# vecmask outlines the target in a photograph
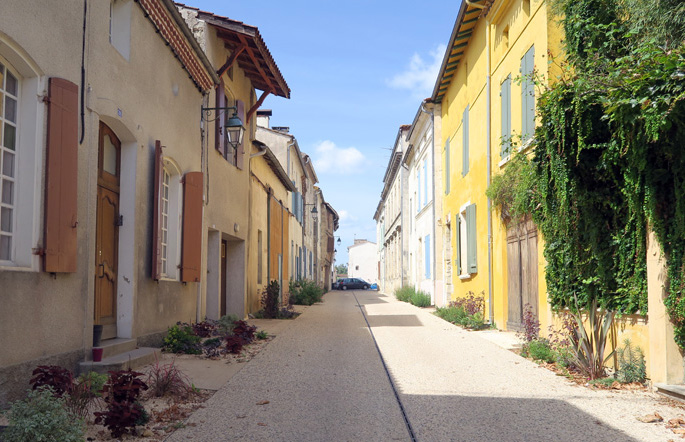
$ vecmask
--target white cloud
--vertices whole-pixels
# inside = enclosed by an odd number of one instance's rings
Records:
[[[414,53],[406,70],[397,74],[391,79],[387,81],[388,85],[393,88],[411,90],[416,98],[422,99],[428,97],[432,92],[441,64],[446,48],[445,44],[440,44],[433,50],[429,52],[429,60],[427,63],[418,53]]]
[[[315,146],[316,157],[314,160],[314,165],[317,173],[352,174],[361,172],[365,159],[364,155],[357,149],[353,147],[343,148],[337,147],[333,141],[326,140]]]

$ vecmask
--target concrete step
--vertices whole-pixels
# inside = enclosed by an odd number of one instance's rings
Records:
[[[121,353],[125,353],[136,349],[137,344],[135,339],[116,338],[114,339],[103,340],[101,343],[100,348],[103,348],[103,352],[102,359],[107,358]]]
[[[655,384],[654,384],[654,387],[658,393],[681,401],[685,401],[685,385],[680,384],[680,385]]]
[[[79,363],[79,373],[94,371],[100,373],[105,374],[109,371],[125,370],[130,368],[133,369],[152,363],[161,356],[161,348],[142,347],[125,352],[116,354],[103,359],[100,362],[86,361]]]

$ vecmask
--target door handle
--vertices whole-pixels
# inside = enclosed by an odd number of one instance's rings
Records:
[[[102,263],[98,265],[98,278],[102,279],[105,275],[105,273],[104,264]]]

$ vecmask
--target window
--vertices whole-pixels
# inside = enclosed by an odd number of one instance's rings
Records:
[[[419,212],[422,206],[421,198],[422,194],[421,183],[421,171],[420,167],[418,167],[417,174],[417,186],[418,190],[417,209],[417,213]]]
[[[16,176],[17,139],[19,81],[16,76],[8,69],[0,63],[0,135],[0,180],[0,261],[12,261],[14,244],[16,217]]]
[[[131,7],[133,2],[129,0],[112,0],[110,4],[110,14],[109,41],[126,60],[130,60],[131,14]]]
[[[263,283],[262,279],[263,267],[263,258],[262,231],[258,229],[258,243],[257,248],[258,246],[257,255],[257,273],[258,285]]]
[[[522,104],[522,143],[525,143],[533,137],[535,128],[535,100],[534,77],[534,46],[529,49],[521,60],[521,74],[522,80],[521,84]]]
[[[41,181],[44,175],[43,162],[46,135],[44,125],[47,111],[44,104],[36,100],[36,96],[42,96],[49,83],[38,76],[36,67],[19,53],[13,51],[14,43],[6,43],[0,36],[0,267],[39,271],[41,260],[39,256],[33,254],[33,248],[43,246],[40,233],[45,219],[39,217],[40,209],[36,196],[41,194],[40,189]],[[67,169],[70,176],[76,176],[73,170]],[[55,128],[58,132],[62,126],[55,123]],[[4,57],[5,55],[13,61],[11,65]],[[70,145],[68,149],[75,151],[77,147]],[[59,172],[53,172],[53,176],[59,176]],[[76,244],[72,249],[76,252]]]
[[[467,106],[463,112],[462,125],[463,156],[462,171],[462,176],[465,176],[469,171],[469,107]]]
[[[449,194],[450,190],[450,142],[449,137],[445,143],[445,195]]]
[[[424,182],[423,189],[424,193],[423,198],[423,207],[427,206],[428,200],[428,181],[427,159],[424,159],[423,169],[424,173],[423,172]]]
[[[476,204],[467,204],[460,212],[457,218],[456,240],[457,248],[457,265],[460,278],[465,279],[470,277],[477,272],[476,211]]]
[[[172,160],[168,158],[164,158],[163,163],[162,176],[162,180],[160,188],[160,196],[161,202],[160,207],[161,249],[162,277],[166,279],[179,280],[179,269],[181,262],[181,249],[180,245],[181,235],[181,193],[180,171]]]
[[[505,158],[510,155],[511,145],[511,74],[501,83],[501,90],[500,94],[501,98],[501,158]]]

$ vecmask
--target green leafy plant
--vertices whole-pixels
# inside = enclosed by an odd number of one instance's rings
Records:
[[[228,314],[221,317],[217,322],[217,331],[221,336],[232,330],[234,326],[234,323],[240,319],[237,315],[233,314]]]
[[[605,363],[613,356],[614,351],[609,352],[605,357],[606,343],[616,312],[608,311],[598,311],[597,300],[592,300],[587,307],[586,318],[589,329],[589,333],[585,327],[581,310],[577,309],[575,316],[577,327],[575,331],[576,337],[573,348],[572,361],[573,365],[592,380],[605,376]]]
[[[268,334],[266,331],[262,330],[261,330],[257,332],[255,336],[258,340],[263,340],[267,339],[269,335]]]
[[[463,298],[459,298],[449,303],[447,307],[441,307],[437,308],[435,314],[445,320],[454,324],[459,325],[468,329],[479,330],[487,328],[482,311],[484,305],[484,301],[483,297],[476,297],[473,292],[469,292],[467,296]]]
[[[413,287],[405,286],[406,287],[402,287],[395,290],[394,294],[398,301],[407,302],[411,299],[412,294],[414,294],[414,289]]]
[[[2,440],[6,442],[34,442],[38,441],[51,442],[75,442],[84,440],[84,425],[82,419],[68,411],[64,405],[64,400],[56,395],[49,386],[43,386],[30,391],[25,399],[13,403],[9,412],[9,425],[2,434]]]
[[[633,346],[629,339],[625,339],[623,347],[618,349],[618,362],[619,366],[616,375],[616,379],[622,383],[644,383],[646,379],[646,365],[644,355],[639,347],[633,347]]]
[[[413,293],[410,298],[409,302],[413,305],[420,307],[427,307],[431,305],[431,296],[424,292],[419,290]]]
[[[534,360],[539,361],[543,361],[548,363],[552,363],[556,361],[556,354],[552,349],[549,343],[546,339],[537,339],[531,341],[524,345],[527,355]]]
[[[599,386],[606,388],[611,388],[615,381],[617,380],[612,377],[601,377],[603,378],[599,378],[588,381],[590,385]]]
[[[305,280],[290,281],[290,300],[293,304],[300,305],[311,305],[317,302],[321,302],[325,291],[313,281],[304,279]]]
[[[89,371],[84,373],[83,373],[78,377],[76,382],[80,384],[86,385],[89,387],[90,393],[93,397],[101,397],[102,395],[103,388],[108,378],[109,377],[105,374],[98,373],[94,371]]]
[[[167,335],[164,339],[164,351],[175,353],[196,354],[201,354],[202,352],[200,346],[201,338],[194,334],[192,327],[185,325],[181,325],[177,324],[169,328]]]

